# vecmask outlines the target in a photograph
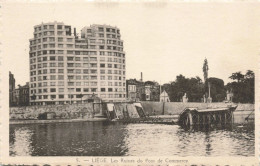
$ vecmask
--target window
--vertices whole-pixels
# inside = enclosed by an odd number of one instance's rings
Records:
[[[58,75],[58,80],[64,80],[64,75]]]
[[[56,95],[51,95],[51,99],[56,99]]]
[[[69,80],[73,80],[74,78],[74,76],[70,75],[68,77]]]
[[[101,81],[102,80],[105,80],[105,76],[100,76]]]
[[[59,81],[58,84],[58,86],[64,86],[64,82],[63,81]]]
[[[97,72],[97,70],[91,70],[91,74],[96,74]]]
[[[52,80],[56,80],[56,76],[55,75],[51,75],[50,78]]]
[[[59,95],[59,98],[64,98],[64,95]]]
[[[81,92],[81,88],[76,88],[76,92]]]
[[[76,69],[76,74],[80,74],[81,72],[81,70],[80,69]]]
[[[73,54],[74,52],[69,50],[68,49],[67,54]]]
[[[76,82],[76,86],[81,86],[81,82]]]
[[[56,73],[56,69],[50,69],[50,73]]]
[[[67,57],[68,62],[69,61],[73,61],[74,60],[73,57]]]
[[[67,66],[70,67],[74,67],[74,63],[68,63]]]
[[[56,67],[56,63],[50,63],[50,67]]]
[[[83,63],[83,67],[89,67],[89,64],[87,63]]]
[[[62,50],[58,50],[57,54],[64,54],[64,51]]]
[[[57,25],[57,29],[62,29],[63,26],[61,25]]]
[[[97,76],[91,76],[90,79],[93,80],[97,80]]]
[[[105,74],[105,70],[100,70],[100,74]]]
[[[105,64],[100,64],[100,67],[104,68],[105,66]]]
[[[67,38],[67,42],[72,42],[74,40],[71,38]]]
[[[85,80],[88,80],[88,76],[83,76],[84,81]]]
[[[74,82],[68,82],[68,86],[74,86]]]
[[[101,88],[101,92],[105,92],[105,88]]]
[[[63,48],[63,44],[58,44],[59,49],[60,48]]]
[[[88,61],[88,57],[83,57],[83,61]]]
[[[72,69],[68,69],[68,73],[74,73],[74,70]]]
[[[90,61],[97,61],[97,57],[90,57]]]
[[[75,61],[80,61],[80,57],[75,57]]]
[[[51,54],[55,54],[55,50],[50,50],[49,53]]]
[[[73,48],[73,45],[71,44],[67,44],[67,48]]]
[[[50,37],[49,40],[50,42],[54,42],[55,40],[55,38],[54,37]]]
[[[50,82],[50,86],[56,86],[56,82]]]
[[[59,92],[64,92],[64,88],[59,88]]]
[[[92,93],[93,92],[96,92],[97,90],[97,88],[91,88]]]
[[[81,76],[76,76],[76,80],[81,80]]]
[[[64,63],[58,63],[58,67],[64,67]]]
[[[88,88],[84,88],[83,91],[85,92],[89,92],[89,89]]]
[[[83,73],[85,74],[88,74],[88,69],[83,69]]]
[[[63,31],[59,31],[58,30],[57,35],[61,35],[59,36],[63,35]]]
[[[95,63],[91,63],[90,66],[93,67],[97,67],[97,64]]]
[[[58,41],[59,42],[63,42],[63,38],[60,38],[59,36]]]
[[[58,56],[58,61],[63,61],[63,57],[62,56]]]
[[[114,90],[112,88],[108,88],[108,92],[112,92]]]
[[[84,86],[89,86],[89,83],[88,82],[84,82]]]
[[[55,61],[55,56],[50,56],[50,60],[52,61]]]
[[[91,86],[97,86],[97,82],[91,82]]]
[[[56,92],[56,88],[52,88],[51,87],[50,92]]]
[[[108,68],[112,68],[112,64],[108,64]],[[110,74],[110,73],[109,72],[109,74]]]
[[[81,63],[77,63],[76,62],[75,67],[81,67]]]

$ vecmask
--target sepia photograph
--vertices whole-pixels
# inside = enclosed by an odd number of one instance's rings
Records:
[[[260,17],[259,2],[247,2],[215,3],[155,1],[131,2],[109,1],[75,2],[71,1],[5,2],[1,4],[2,43],[1,60],[2,75],[7,75],[1,80],[6,80],[1,89],[6,94],[1,97],[7,106],[3,114],[5,121],[1,122],[5,128],[4,133],[8,138],[5,147],[6,161],[26,157],[85,157],[85,162],[94,164],[109,164],[104,157],[142,157],[161,157],[158,161],[152,158],[143,160],[143,164],[151,164],[158,165],[162,157],[162,164],[174,164],[167,156],[186,159],[204,157],[220,158],[213,163],[218,164],[222,158],[240,158],[246,163],[258,163],[258,147],[256,119],[258,74],[260,35],[259,17]],[[135,160],[121,158],[119,164],[138,164]],[[229,164],[236,160],[226,160]],[[48,164],[48,160],[40,159]],[[182,161],[175,161],[175,165]]]

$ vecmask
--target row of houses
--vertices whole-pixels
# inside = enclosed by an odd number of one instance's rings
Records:
[[[126,101],[155,101],[168,102],[170,101],[168,95],[165,91],[161,92],[161,90],[160,86],[157,82],[153,81],[148,81],[144,82],[141,78],[141,80],[132,79],[128,79],[127,81],[126,79]],[[22,86],[20,85],[16,88],[14,75],[10,72],[9,73],[9,105],[12,106],[27,106],[30,104],[30,100],[29,93],[30,89],[29,82]]]
[[[127,99],[131,101],[151,101],[170,102],[168,94],[165,91],[161,92],[161,87],[157,82],[153,81],[149,81],[143,82],[141,77],[141,80],[131,79],[127,80],[126,83]]]
[[[14,75],[10,72],[9,73],[9,106],[28,106],[29,104],[29,82],[25,83],[27,84],[22,86],[20,85],[19,84],[17,88],[16,88]]]

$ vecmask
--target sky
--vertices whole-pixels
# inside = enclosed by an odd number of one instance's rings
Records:
[[[198,76],[203,80],[203,72],[202,70],[204,59],[207,58],[209,67],[209,77],[215,77],[223,79],[225,84],[231,81],[228,77],[233,73],[240,71],[243,73],[250,69],[257,73],[258,60],[260,41],[260,24],[259,20],[260,16],[259,4],[253,3],[181,3],[159,2],[125,3],[111,2],[103,3],[99,2],[87,3],[72,3],[68,2],[60,3],[6,3],[2,7],[2,29],[3,33],[2,38],[2,62],[7,74],[10,70],[14,75],[17,84],[25,84],[29,79],[29,39],[33,37],[33,26],[46,22],[51,22],[55,21],[62,22],[76,28],[78,33],[85,26],[93,24],[106,24],[119,27],[121,34],[121,39],[124,40],[124,50],[126,54],[126,79],[133,78],[140,79],[140,73],[143,72],[143,81],[154,80],[162,84],[174,81],[177,75],[181,74],[187,77],[194,77]]]

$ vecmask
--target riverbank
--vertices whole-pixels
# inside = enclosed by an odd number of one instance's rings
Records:
[[[58,123],[69,122],[100,121],[104,121],[108,119],[102,117],[98,117],[95,115],[106,115],[106,108],[100,105],[93,105],[93,103],[84,103],[86,104],[58,105],[39,106],[17,107],[12,107],[9,109],[10,117],[10,124],[20,124],[43,123]],[[209,103],[211,104],[203,103],[190,103],[172,102],[168,103],[156,102],[140,102],[144,112],[145,116],[178,116],[185,108],[190,107],[195,107],[199,109],[228,107],[233,103]],[[234,104],[239,106],[237,108],[234,112],[234,123],[239,124],[254,123],[254,104]],[[134,104],[128,103],[118,103],[114,105],[117,111],[115,112],[117,116],[122,118],[127,110],[129,118],[135,118],[137,111]]]
[[[52,123],[60,123],[77,122],[88,122],[103,121],[107,121],[107,118],[90,118],[88,119],[60,119],[44,120],[11,120],[9,121],[9,125],[22,124],[36,124],[43,123],[41,124]]]

